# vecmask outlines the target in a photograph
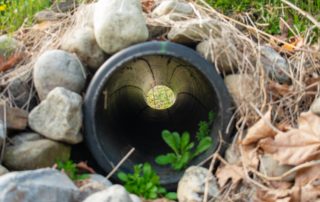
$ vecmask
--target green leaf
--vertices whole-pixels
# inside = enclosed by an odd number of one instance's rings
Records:
[[[143,176],[144,174],[147,178],[148,177],[152,175],[152,169],[150,164],[149,163],[145,163],[143,166]]]
[[[194,157],[195,157],[202,153],[210,148],[213,142],[211,137],[206,137],[200,141],[197,147],[193,156]]]
[[[117,176],[118,176],[118,177],[121,181],[126,182],[128,181],[128,175],[123,172],[119,172]]]
[[[187,132],[185,132],[182,134],[180,147],[182,154],[186,149],[187,151],[187,147],[190,141],[190,134]]]
[[[176,162],[176,158],[175,154],[171,153],[169,153],[165,155],[161,155],[157,156],[155,160],[157,164],[161,165],[165,165],[173,163],[175,160]]]
[[[177,170],[181,170],[183,168],[188,164],[191,159],[191,155],[190,152],[185,152],[178,161],[176,165],[175,164],[175,169]]]
[[[173,192],[169,192],[165,195],[165,199],[166,198],[170,200],[177,200],[177,193]]]
[[[173,132],[172,135],[174,137],[175,141],[175,143],[177,150],[180,148],[181,141],[180,134],[177,132]]]
[[[208,115],[208,124],[211,125],[212,125],[214,120],[216,116],[216,114],[212,111],[210,111]]]
[[[163,139],[170,148],[177,154],[178,154],[178,145],[180,144],[177,144],[177,139],[175,135],[174,137],[174,135],[169,132],[171,131],[165,130],[163,131],[162,132],[162,137]]]
[[[194,142],[192,142],[187,146],[186,151],[191,150],[194,146]]]

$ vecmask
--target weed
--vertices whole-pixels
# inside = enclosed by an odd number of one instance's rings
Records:
[[[210,148],[213,142],[211,137],[209,136],[210,130],[210,126],[213,122],[214,116],[214,112],[209,112],[208,122],[202,120],[199,124],[199,129],[196,136],[197,140],[197,145],[195,148],[195,142],[190,141],[190,135],[188,132],[184,132],[181,136],[178,132],[171,132],[165,129],[162,133],[162,138],[166,143],[173,151],[173,152],[162,155],[157,156],[155,160],[157,164],[162,165],[166,165],[170,164],[174,170],[180,170],[186,167],[189,163],[191,161],[196,157]]]
[[[5,33],[9,33],[13,32],[18,29],[21,25],[25,23],[25,24],[30,25],[32,21],[33,17],[34,14],[39,11],[50,6],[51,5],[50,0],[0,0],[0,28],[1,32]]]
[[[79,172],[76,165],[72,160],[69,160],[64,162],[60,161],[57,162],[57,169],[62,171],[70,177],[70,179],[74,181],[87,179],[89,177],[88,174],[79,174]]]
[[[132,174],[127,174],[123,172],[119,172],[118,174],[118,178],[123,182],[125,187],[128,192],[133,193],[146,199],[155,199],[159,197],[164,196],[169,199],[174,200],[177,198],[176,193],[172,192],[167,192],[165,188],[160,185],[160,179],[149,163],[145,163],[143,164],[135,165],[134,168],[134,173]]]

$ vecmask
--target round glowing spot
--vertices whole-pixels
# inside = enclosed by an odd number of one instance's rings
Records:
[[[168,87],[164,85],[157,85],[149,90],[146,96],[146,101],[147,103],[151,108],[161,110],[170,108],[175,102],[176,97],[175,96],[174,92]]]

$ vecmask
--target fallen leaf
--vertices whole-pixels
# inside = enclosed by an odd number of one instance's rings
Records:
[[[255,124],[250,128],[249,129],[246,136],[242,141],[243,146],[244,145],[248,145],[257,142],[261,139],[263,139],[267,137],[273,137],[277,134],[276,133],[270,126],[267,122],[269,122],[271,125],[271,109],[269,109],[267,113]]]
[[[304,42],[303,38],[299,37],[292,37],[289,39],[289,43],[287,43],[282,46],[281,45],[280,52],[287,53],[293,53],[296,49],[301,48]]]
[[[285,96],[289,94],[290,93],[292,93],[292,86],[290,86],[287,84],[280,84],[274,81],[269,81],[267,86],[269,93],[270,91],[273,95],[280,96]]]
[[[259,202],[290,202],[291,200],[291,190],[275,190],[277,189],[270,191],[262,190],[258,189],[256,192],[255,198],[254,201]]]
[[[242,161],[243,165],[244,165],[253,169],[257,170],[259,164],[258,151],[259,147],[255,145],[240,145],[240,147],[242,151]]]
[[[278,160],[281,164],[294,165],[298,165],[314,159],[320,152],[320,118],[311,112],[307,112],[301,114],[298,121],[299,125],[298,129],[293,128],[286,132],[279,133],[275,136],[274,140],[270,139],[259,142],[259,146],[267,153],[273,154],[274,159]]]
[[[1,63],[0,64],[0,72],[5,71],[6,71],[12,68],[23,59],[24,54],[22,53],[16,53],[11,56],[5,61]]]
[[[301,196],[300,201],[303,202],[314,202],[318,201],[319,202],[320,198],[320,186],[314,186],[310,184],[307,185],[301,188]]]
[[[295,186],[297,186],[301,187],[306,185],[316,180],[320,179],[320,165],[316,165],[318,166],[313,166],[308,168],[302,169],[297,172],[295,180]]]
[[[230,178],[232,185],[237,186],[237,185],[244,177],[244,172],[243,167],[242,167],[235,165],[226,165],[219,167],[216,173],[217,180],[220,187],[224,187]]]
[[[149,13],[151,12],[155,4],[155,1],[153,0],[143,0],[141,1],[142,7],[144,12]]]
[[[88,166],[87,162],[84,162],[82,161],[78,163],[77,162],[76,167],[79,169],[81,169],[88,172],[93,174],[96,173],[94,169]]]

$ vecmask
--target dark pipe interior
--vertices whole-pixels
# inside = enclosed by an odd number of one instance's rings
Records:
[[[134,164],[150,162],[159,176],[163,185],[169,188],[173,188],[183,173],[172,170],[169,166],[158,166],[154,160],[157,155],[166,153],[170,150],[161,137],[161,133],[164,129],[180,132],[188,131],[194,137],[198,128],[198,123],[202,120],[207,120],[208,114],[211,110],[217,115],[213,124],[211,133],[214,143],[210,149],[192,161],[191,165],[196,165],[208,158],[215,150],[219,142],[218,138],[220,132],[226,142],[230,139],[229,134],[226,130],[232,115],[231,108],[231,99],[221,78],[214,70],[214,66],[208,62],[191,49],[180,45],[168,42],[149,42],[133,46],[114,55],[101,67],[92,80],[85,96],[84,109],[85,134],[86,142],[92,154],[104,171],[110,172],[134,146],[135,151],[122,165],[118,170],[132,173]],[[176,97],[175,103],[169,108],[164,110],[154,109],[149,106],[146,101],[146,94],[156,85],[163,85],[172,89]]]
[[[98,100],[96,118],[100,127],[98,134],[102,144],[105,144],[106,154],[109,150],[124,152],[123,155],[132,147],[136,149],[134,154],[131,159],[134,163],[139,163],[148,162],[153,163],[156,156],[169,151],[167,146],[161,138],[161,133],[164,129],[181,132],[188,131],[193,135],[197,132],[199,120],[207,120],[208,112],[211,110],[217,113],[217,107],[215,95],[207,80],[197,69],[178,59],[166,56],[147,56],[135,59],[125,64],[114,72],[107,82],[103,92]],[[163,85],[167,86],[173,90],[176,96],[176,100],[173,106],[165,110],[161,110],[153,109],[146,104],[145,97],[147,92],[156,85]],[[160,175],[168,172],[168,168],[154,164],[154,166]],[[118,153],[110,160],[118,163]]]

